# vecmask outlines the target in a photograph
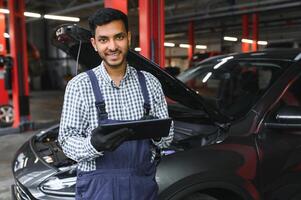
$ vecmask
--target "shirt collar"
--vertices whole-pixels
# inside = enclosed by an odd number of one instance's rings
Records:
[[[104,80],[104,82],[108,84],[112,84],[113,82],[113,81],[109,75],[104,65],[103,61],[102,61],[99,67],[100,69],[100,78]],[[126,69],[126,71],[124,76],[122,80],[120,81],[123,82],[127,79],[131,77],[133,69],[127,64]]]

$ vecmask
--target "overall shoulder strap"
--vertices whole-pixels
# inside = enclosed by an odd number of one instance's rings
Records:
[[[87,71],[86,72],[90,80],[92,86],[93,92],[95,99],[95,105],[97,109],[98,114],[98,118],[99,122],[108,118],[108,115],[105,109],[105,104],[102,93],[101,92],[97,78],[95,74],[92,69]]]
[[[144,115],[149,115],[150,107],[151,109],[150,104],[149,93],[147,89],[145,76],[144,75],[141,71],[137,70],[138,78],[141,89],[143,95],[144,101]]]

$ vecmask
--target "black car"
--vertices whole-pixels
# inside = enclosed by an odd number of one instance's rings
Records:
[[[169,75],[154,63],[130,50],[128,57],[130,64],[138,69],[150,72],[160,80],[169,103],[169,112],[174,121],[175,127],[175,138],[170,148],[163,150],[161,161],[158,166],[156,177],[159,187],[159,200],[205,200],[236,199],[240,200],[251,199],[301,199],[301,61],[301,51],[295,50],[281,51],[267,51],[228,55],[211,58],[186,71],[175,78]],[[58,124],[38,133],[23,145],[17,152],[12,164],[12,168],[15,180],[13,188],[13,194],[16,199],[74,199],[74,193],[76,178],[76,162],[67,158],[62,151],[57,141],[58,131]],[[101,62],[89,42],[90,32],[75,25],[63,25],[56,30],[53,41],[56,46],[79,60],[82,65],[89,66],[96,66]]]

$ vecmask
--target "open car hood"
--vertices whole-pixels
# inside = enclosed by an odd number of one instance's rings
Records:
[[[183,83],[160,68],[160,66],[132,50],[129,50],[128,56],[127,56],[129,64],[134,67],[138,70],[143,70],[148,72],[154,75],[161,82],[164,92],[167,97],[184,105],[191,108],[200,110],[204,110],[209,116],[213,120],[221,123],[227,121],[227,118],[221,114],[215,109],[209,105],[205,105],[204,99],[197,94]],[[88,69],[93,68],[97,66],[101,63],[101,59],[97,53],[93,48],[90,42],[91,34],[89,30],[85,29],[74,24],[65,24],[56,28],[53,35],[52,40],[53,45],[57,47],[65,52],[71,56]]]

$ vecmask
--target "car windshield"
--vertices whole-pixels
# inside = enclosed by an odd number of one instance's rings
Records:
[[[194,90],[203,98],[205,102],[210,104],[217,109],[223,114],[234,120],[245,115],[257,101],[280,75],[289,63],[283,61],[260,59],[261,60],[251,59],[234,59],[232,55],[228,57],[219,57],[215,59],[211,59],[185,71],[178,76],[178,79],[185,83],[189,87]]]

